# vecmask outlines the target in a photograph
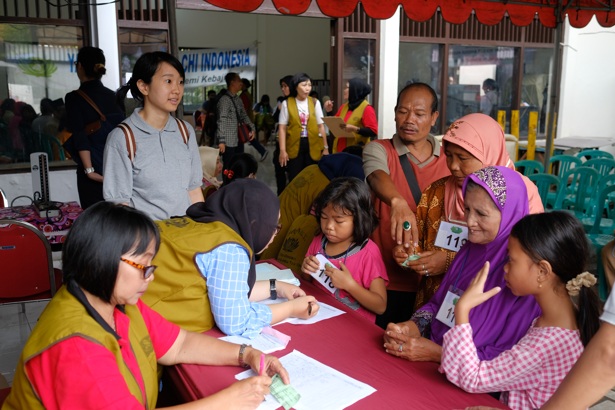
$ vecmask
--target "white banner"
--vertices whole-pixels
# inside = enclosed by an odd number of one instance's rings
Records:
[[[224,76],[229,72],[237,72],[241,78],[245,78],[251,80],[255,79],[257,58],[256,55],[256,48],[254,45],[220,49],[185,50],[180,52],[180,61],[184,67],[186,76],[185,81],[185,88],[192,88],[219,85],[225,85]]]

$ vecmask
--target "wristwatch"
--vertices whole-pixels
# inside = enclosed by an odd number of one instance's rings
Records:
[[[85,168],[84,171],[86,175],[91,173],[95,172],[95,169],[92,167],[88,167],[90,168]]]
[[[238,364],[242,367],[246,368],[250,366],[244,361],[244,357],[245,349],[251,345],[246,344],[242,344],[240,347],[239,353],[238,356]]]
[[[275,300],[277,299],[276,282],[276,280],[274,279],[270,279],[270,299]]]

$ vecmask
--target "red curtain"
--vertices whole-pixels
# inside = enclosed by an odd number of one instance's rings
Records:
[[[368,16],[378,19],[386,19],[392,16],[400,4],[404,11],[410,19],[417,21],[425,21],[431,18],[440,6],[444,20],[452,23],[460,24],[466,21],[474,10],[478,20],[483,24],[492,25],[499,23],[507,11],[513,24],[520,26],[530,25],[537,13],[542,24],[548,27],[555,27],[556,23],[555,12],[558,1],[564,4],[573,3],[566,11],[570,24],[578,28],[586,26],[594,14],[601,26],[608,27],[615,25],[615,9],[610,12],[606,2],[597,0],[522,0],[512,4],[505,1],[467,0],[361,0],[362,5]],[[315,0],[323,14],[336,18],[349,16],[355,9],[360,0]],[[258,8],[264,0],[200,0],[225,9],[241,12],[251,12]],[[281,14],[298,15],[304,13],[308,8],[312,0],[272,0],[276,8]]]

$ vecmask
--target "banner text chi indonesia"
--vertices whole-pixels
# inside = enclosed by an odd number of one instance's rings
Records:
[[[185,88],[191,88],[212,86],[219,85],[225,85],[224,77],[229,72],[237,72],[241,78],[245,78],[249,80],[255,79],[256,67],[257,60],[256,53],[256,48],[253,44],[249,46],[245,46],[226,48],[187,50],[180,52],[179,58],[184,68],[186,76],[185,81]]]

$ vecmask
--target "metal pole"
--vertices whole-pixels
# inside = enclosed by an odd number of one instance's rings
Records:
[[[547,135],[544,159],[544,166],[545,170],[549,169],[549,162],[554,143],[556,136],[556,128],[559,106],[559,98],[561,91],[561,69],[562,51],[563,17],[564,15],[561,2],[560,0],[555,11],[556,15],[556,23],[554,43],[555,47],[554,56],[552,83],[549,101],[550,106],[548,112],[549,114],[546,119]]]
[[[170,53],[179,59],[179,54],[177,38],[177,27],[176,4],[176,0],[166,0],[168,17],[169,39]],[[182,119],[183,119],[184,113],[183,98],[181,104],[178,105],[176,112],[176,117]]]

